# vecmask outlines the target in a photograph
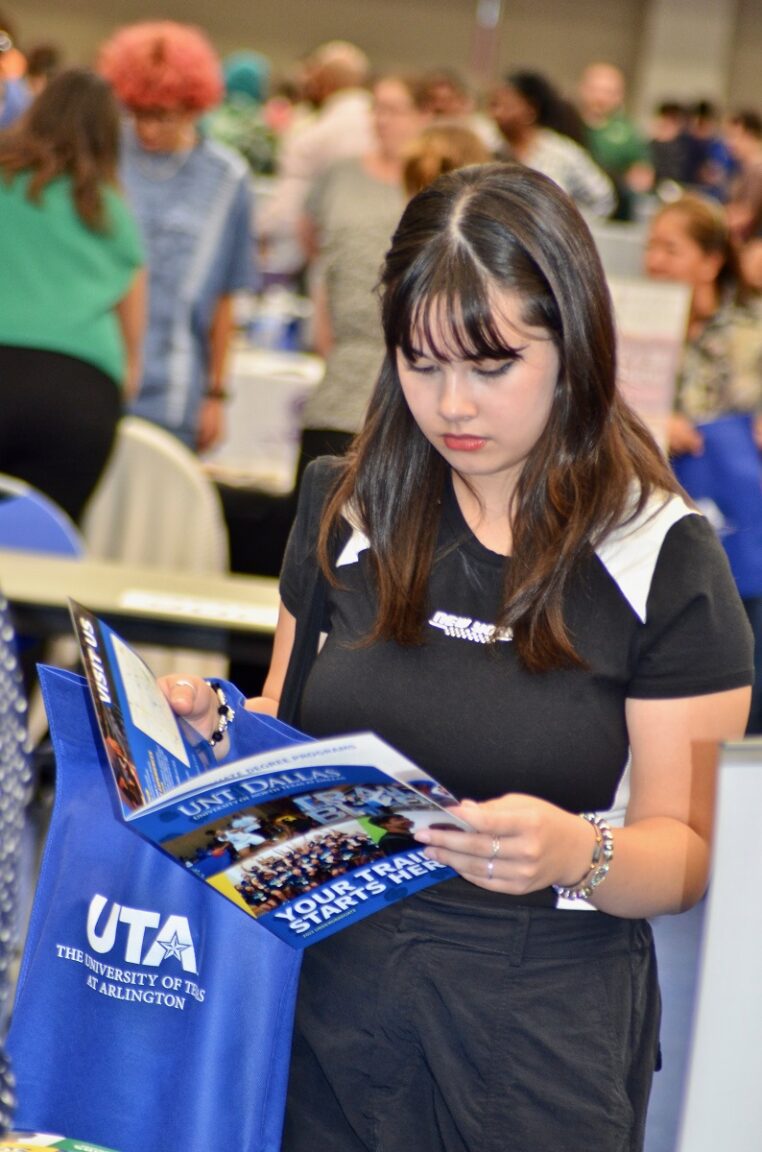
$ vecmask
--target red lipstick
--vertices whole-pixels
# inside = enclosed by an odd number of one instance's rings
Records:
[[[443,437],[443,441],[448,450],[459,452],[474,452],[483,448],[486,443],[486,438],[478,437],[470,435],[458,435],[448,434]]]

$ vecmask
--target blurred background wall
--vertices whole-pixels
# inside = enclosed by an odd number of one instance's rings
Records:
[[[632,104],[640,114],[649,111],[653,99],[711,97],[728,106],[757,105],[762,97],[759,62],[762,57],[762,0],[338,0],[161,0],[1,0],[2,10],[15,18],[21,44],[50,39],[62,45],[68,63],[89,63],[99,41],[117,25],[139,19],[166,17],[198,23],[207,29],[221,53],[247,46],[269,54],[277,72],[323,41],[338,37],[358,42],[379,69],[433,67],[446,64],[461,71],[480,88],[487,89],[494,73],[518,66],[539,68],[570,93],[585,63],[601,58],[620,66],[629,80]],[[494,54],[480,57],[487,63],[475,66],[474,34],[477,10],[487,17],[499,11]]]

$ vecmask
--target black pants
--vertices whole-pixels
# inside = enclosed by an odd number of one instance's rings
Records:
[[[443,884],[393,906],[306,949],[302,969],[283,1152],[401,1152],[591,1152],[634,1152],[642,1148],[647,1099],[657,1058],[660,1005],[650,925],[591,912],[493,906],[487,893],[463,902],[456,885]]]
[[[0,345],[0,471],[24,480],[50,497],[77,522],[106,464],[112,448],[122,408],[120,389],[114,380],[95,366],[71,356],[40,350]]]

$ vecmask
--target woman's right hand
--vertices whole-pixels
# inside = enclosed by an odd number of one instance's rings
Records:
[[[190,723],[207,741],[216,729],[219,717],[218,713],[219,701],[215,692],[204,679],[193,675],[171,674],[159,678],[158,683],[174,712]]]
[[[671,455],[701,455],[703,451],[703,438],[701,434],[685,415],[678,413],[673,413],[668,420],[666,429],[668,449]]]

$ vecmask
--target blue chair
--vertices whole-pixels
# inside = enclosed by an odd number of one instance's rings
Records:
[[[79,556],[84,554],[85,547],[83,539],[74,523],[57,504],[43,493],[24,482],[8,475],[0,474],[0,548]]]
[[[85,555],[86,547],[84,538],[66,512],[48,496],[24,481],[0,472],[0,549],[16,550],[79,557]],[[28,693],[34,680],[35,638],[16,634],[16,644],[24,666]],[[34,745],[45,733],[47,728],[38,693],[30,701],[30,736]],[[76,659],[76,646],[66,638],[52,643],[56,661],[70,663]]]

